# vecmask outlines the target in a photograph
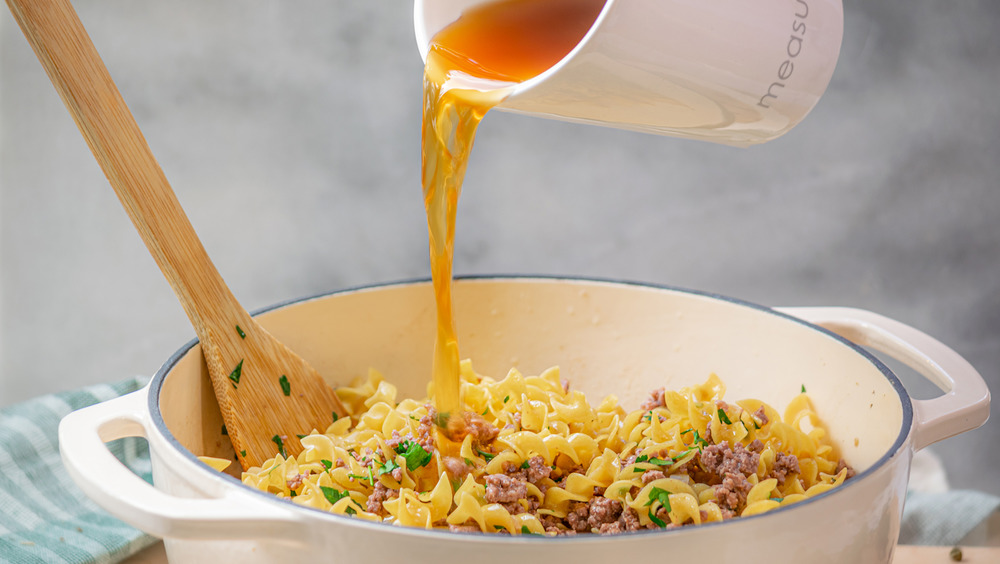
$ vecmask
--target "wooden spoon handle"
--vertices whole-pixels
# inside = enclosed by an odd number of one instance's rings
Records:
[[[238,303],[208,256],[89,37],[68,0],[7,0],[8,5],[57,89],[141,237],[182,304],[198,336],[229,438],[244,469],[258,465],[277,454],[296,455],[302,448],[298,435],[322,428],[347,411],[317,371],[260,327]]]
[[[204,334],[206,312],[223,310],[240,311],[236,299],[223,281],[197,236],[139,128],[69,0],[7,0],[10,9],[73,117],[93,153],[151,254],[176,293],[199,336]]]

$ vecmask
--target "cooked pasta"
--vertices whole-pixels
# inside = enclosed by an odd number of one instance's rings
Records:
[[[676,391],[656,389],[639,410],[626,412],[611,395],[594,407],[580,391],[569,390],[555,367],[537,376],[524,376],[515,369],[499,381],[476,374],[467,360],[462,365],[462,385],[467,433],[450,457],[435,447],[435,413],[429,400],[397,399],[396,388],[375,371],[338,393],[352,415],[300,439],[305,449],[295,458],[279,456],[243,473],[243,483],[307,507],[406,526],[492,533],[554,535],[585,533],[617,533],[642,529],[669,528],[759,514],[803,500],[838,486],[854,472],[840,459],[805,392],[792,399],[783,416],[766,403],[751,399],[728,403],[723,400],[725,386],[714,373],[702,384]]]

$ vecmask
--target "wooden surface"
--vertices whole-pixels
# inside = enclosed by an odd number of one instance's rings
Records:
[[[279,452],[278,435],[289,455],[302,450],[297,435],[325,429],[332,421],[332,413],[346,414],[335,393],[314,369],[257,325],[235,299],[207,254],[100,57],[68,0],[7,0],[11,10],[146,245],[183,306],[201,342],[228,433],[244,467],[258,466]],[[241,228],[254,229],[249,219]]]

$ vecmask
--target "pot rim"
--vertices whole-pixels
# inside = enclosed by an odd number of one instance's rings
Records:
[[[670,529],[642,530],[616,535],[567,535],[555,537],[530,535],[502,535],[468,532],[459,534],[463,540],[479,540],[485,542],[585,542],[622,540],[637,535],[678,533],[706,530],[710,528],[747,522],[792,510],[842,491],[879,470],[898,454],[906,442],[913,425],[913,408],[910,396],[897,376],[880,360],[864,348],[824,328],[777,310],[751,302],[715,293],[666,285],[617,279],[582,276],[557,276],[514,274],[477,274],[454,276],[454,281],[477,281],[484,280],[507,281],[529,280],[559,282],[587,282],[674,292],[709,298],[748,308],[795,322],[837,340],[873,364],[891,384],[901,401],[902,421],[900,430],[891,447],[871,466],[840,486],[794,504],[776,508],[765,513],[726,521],[706,523],[693,527],[678,527]],[[455,539],[455,532],[432,529],[402,527],[380,522],[373,522],[332,513],[308,506],[298,506],[266,492],[247,486],[236,478],[224,472],[217,472],[199,461],[196,454],[191,452],[176,439],[167,427],[159,408],[160,391],[167,375],[174,367],[199,341],[196,337],[174,352],[155,374],[148,385],[148,413],[155,428],[172,447],[206,479],[220,480],[226,485],[239,487],[241,492],[256,495],[258,500],[266,500],[270,503],[286,503],[293,508],[309,511],[308,516],[331,519],[338,524],[362,527],[376,527],[381,530],[415,536],[430,535],[430,540],[450,538]],[[250,312],[255,316],[292,305],[337,295],[377,289],[399,287],[430,283],[430,278],[413,278],[395,281],[367,284],[287,300]]]

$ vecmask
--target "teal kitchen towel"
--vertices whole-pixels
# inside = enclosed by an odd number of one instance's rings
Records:
[[[76,564],[108,564],[120,561],[154,543],[156,539],[116,519],[100,508],[80,491],[67,474],[60,459],[57,437],[58,424],[62,417],[74,410],[117,397],[140,389],[148,378],[133,378],[122,382],[97,385],[78,390],[40,397],[0,409],[0,562],[19,564],[71,563]],[[127,438],[110,443],[109,447],[118,458],[147,481],[151,481],[148,449],[144,439]]]

